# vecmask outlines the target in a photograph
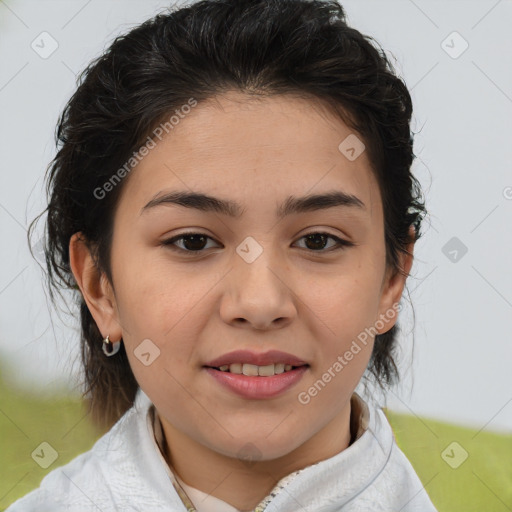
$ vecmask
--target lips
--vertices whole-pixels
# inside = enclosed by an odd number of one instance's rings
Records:
[[[234,363],[247,364],[262,366],[279,363],[288,364],[294,366],[301,366],[308,365],[308,363],[291,354],[276,350],[272,350],[262,353],[258,353],[246,350],[238,350],[223,355],[206,363],[204,366],[214,368],[218,368],[224,365],[230,365]]]
[[[247,400],[263,400],[276,398],[280,396],[297,385],[309,370],[309,365],[304,365],[285,372],[271,376],[248,376],[221,371],[217,369],[205,367],[205,372],[213,378],[212,382],[218,383],[224,389]]]

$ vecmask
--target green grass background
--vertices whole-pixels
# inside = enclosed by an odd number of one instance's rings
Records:
[[[433,502],[440,512],[503,512],[512,511],[512,436],[473,430],[410,415],[399,414],[386,410],[386,414],[394,430],[397,443],[409,459],[427,490]],[[83,404],[73,398],[66,398],[47,400],[34,397],[11,388],[0,382],[0,510],[5,510],[9,504],[38,486],[43,476],[52,470],[91,448],[94,443],[103,433],[92,426]],[[46,470],[38,466],[31,457],[31,453],[43,441],[48,442],[58,453],[58,459]],[[468,454],[467,459],[456,469],[451,468],[441,457],[441,453],[455,440]]]

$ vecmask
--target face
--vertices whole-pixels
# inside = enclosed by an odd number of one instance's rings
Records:
[[[351,160],[337,147],[354,131],[311,102],[291,97],[277,97],[255,100],[237,93],[230,93],[199,105],[150,151],[126,179],[115,216],[111,258],[113,289],[104,299],[87,298],[101,332],[115,342],[122,337],[134,375],[156,407],[166,433],[179,433],[203,448],[224,456],[237,457],[251,443],[261,460],[272,460],[314,446],[335,425],[348,424],[349,400],[368,363],[373,345],[373,335],[362,344],[357,337],[378,323],[380,333],[389,330],[397,318],[387,314],[400,297],[404,280],[386,268],[383,213],[380,193],[365,152]],[[208,363],[236,350],[247,350],[257,355],[276,350],[295,357],[307,366],[272,377],[238,376],[207,368]],[[177,204],[170,199],[160,201],[165,194],[204,194],[230,203],[231,211],[209,208],[213,202]],[[338,193],[338,200],[301,202],[297,198]],[[275,363],[285,362],[285,355],[271,357]]]

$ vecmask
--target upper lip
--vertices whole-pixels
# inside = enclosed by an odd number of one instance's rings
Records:
[[[288,364],[294,366],[300,366],[308,364],[306,362],[291,354],[276,350],[272,350],[262,353],[258,353],[247,350],[236,350],[223,355],[206,363],[205,366],[216,367],[238,363],[245,363],[260,366],[281,363]]]

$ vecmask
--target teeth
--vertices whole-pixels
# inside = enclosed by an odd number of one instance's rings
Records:
[[[247,376],[271,376],[282,373],[286,371],[290,371],[292,369],[292,365],[281,363],[259,366],[251,364],[232,363],[234,364],[220,366],[219,370],[236,374],[243,374]]]
[[[242,371],[243,374],[247,376],[258,376],[258,368],[260,368],[256,365],[248,364],[243,364]]]
[[[238,374],[242,374],[242,364],[238,363],[234,364],[231,364],[229,367],[229,371],[232,373]]]
[[[285,370],[285,365],[281,363],[277,363],[279,364],[275,364],[274,373],[277,374],[283,373]]]

